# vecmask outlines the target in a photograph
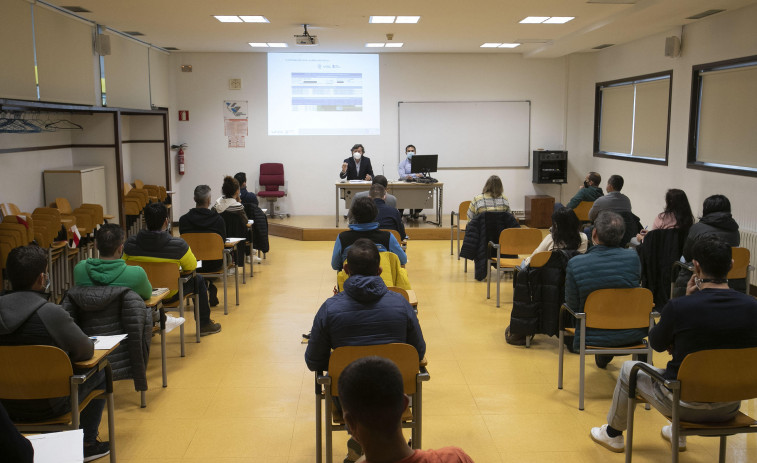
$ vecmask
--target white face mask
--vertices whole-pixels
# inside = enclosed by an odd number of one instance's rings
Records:
[[[411,152],[409,151],[405,153],[407,154],[406,155],[409,160],[414,156],[415,152]]]
[[[355,160],[356,161],[360,161],[362,154],[360,152],[356,151],[357,152],[353,152],[353,157]]]

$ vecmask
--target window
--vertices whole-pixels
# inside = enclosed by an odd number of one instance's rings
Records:
[[[594,156],[606,157],[658,164],[667,165],[670,110],[670,99],[672,71],[607,82],[597,83],[595,93],[595,111]]]
[[[693,66],[688,155],[688,167],[757,177],[757,132],[754,127],[757,122],[757,55],[745,58]]]

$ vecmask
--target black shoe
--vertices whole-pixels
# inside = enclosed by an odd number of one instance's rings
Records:
[[[309,341],[311,334],[310,332],[307,333],[303,333],[302,336],[304,339],[308,339]]]
[[[514,335],[511,331],[510,326],[508,326],[505,331],[505,338],[507,343],[513,345],[522,346],[526,346],[526,335]]]
[[[104,457],[110,453],[110,446],[108,441],[104,442],[96,441],[91,443],[84,443],[83,448],[83,461],[86,462],[92,461]]]
[[[205,336],[217,333],[221,331],[221,326],[219,323],[215,323],[212,319],[207,322],[201,323],[200,330],[200,336]]]
[[[608,364],[610,363],[614,356],[612,355],[600,354],[602,355],[595,355],[595,362],[598,368],[605,369]]]

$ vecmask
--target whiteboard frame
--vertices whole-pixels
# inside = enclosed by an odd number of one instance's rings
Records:
[[[397,143],[398,163],[402,161],[401,157],[402,147],[400,141],[401,126],[400,105],[404,103],[409,103],[413,104],[420,103],[528,103],[528,137],[527,164],[524,166],[471,166],[449,167],[438,167],[438,171],[445,170],[471,170],[494,169],[531,169],[531,130],[532,104],[531,100],[526,99],[524,100],[467,100],[433,101],[398,101],[397,106],[398,125],[397,126]]]

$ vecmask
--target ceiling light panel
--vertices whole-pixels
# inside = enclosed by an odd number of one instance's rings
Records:
[[[385,44],[383,43],[365,43],[365,47],[372,48],[380,48],[384,47]]]
[[[397,42],[389,42],[385,44],[386,49],[387,48],[401,48],[404,44],[405,43]]]
[[[256,48],[264,48],[268,47],[268,44],[266,43],[249,43],[250,46]]]
[[[542,23],[550,18],[550,17],[533,16],[529,16],[520,21],[519,23],[524,24],[531,24]]]
[[[501,43],[498,48],[514,48],[519,46],[521,44],[519,43]]]
[[[420,18],[420,16],[397,16],[395,23],[398,24],[415,24],[419,22]]]
[[[545,24],[563,24],[568,22],[574,19],[576,17],[552,17],[542,22]]]
[[[215,15],[214,17],[219,21],[225,23],[239,23],[243,22],[241,18],[238,16],[229,16]]]
[[[373,23],[375,24],[382,23],[380,24],[394,23],[396,17],[394,16],[370,16],[369,21],[369,23]]]
[[[483,44],[478,48],[496,48],[498,47],[503,44],[500,42],[496,43],[492,42],[487,42]]]
[[[243,22],[250,23],[268,23],[270,22],[266,17],[262,16],[239,16],[239,17]]]

